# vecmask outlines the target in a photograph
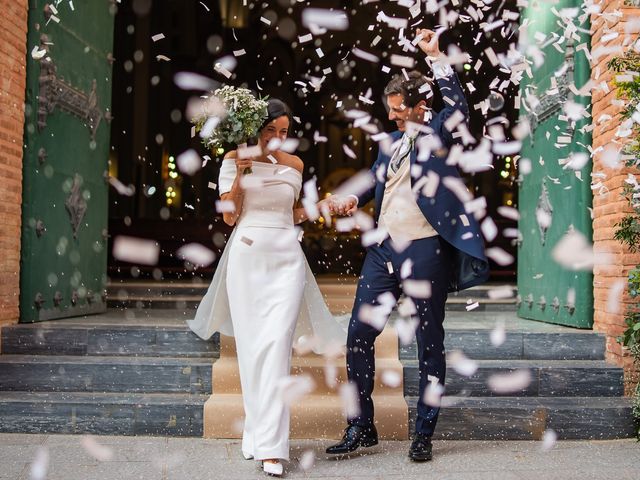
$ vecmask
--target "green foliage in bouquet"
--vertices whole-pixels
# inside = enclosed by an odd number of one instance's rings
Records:
[[[267,117],[267,103],[266,98],[256,98],[250,90],[231,86],[224,86],[212,92],[211,95],[221,102],[226,114],[219,117],[220,121],[203,139],[203,143],[207,148],[214,149],[232,144],[237,145],[245,143],[251,138],[257,135],[259,129]],[[191,119],[197,132],[201,132],[211,117],[204,111],[201,116]]]

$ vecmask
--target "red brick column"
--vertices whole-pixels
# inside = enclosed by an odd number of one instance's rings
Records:
[[[626,390],[630,394],[634,375],[632,358],[615,339],[624,331],[624,314],[631,301],[627,294],[626,284],[629,270],[640,264],[640,254],[633,255],[618,241],[614,239],[615,224],[631,211],[628,202],[622,195],[624,181],[629,173],[639,174],[638,170],[626,168],[615,169],[607,167],[603,161],[603,151],[594,155],[592,185],[602,181],[603,189],[597,188],[593,190],[593,231],[595,252],[607,252],[609,259],[597,261],[594,271],[594,329],[607,335],[607,359],[625,368]],[[607,19],[602,16],[592,15],[592,40],[591,51],[594,56],[591,78],[598,85],[605,81],[611,91],[594,90],[592,98],[593,134],[593,150],[603,147],[619,149],[626,140],[615,135],[621,123],[617,115],[621,109],[615,104],[616,94],[613,82],[615,75],[607,69],[607,63],[613,56],[618,56],[623,52],[614,52],[598,55],[598,50],[604,47],[623,46],[623,51],[627,50],[627,45],[637,37],[640,27],[632,25],[640,18],[640,8],[626,7],[621,0],[602,0],[602,12],[622,11],[623,16]],[[617,301],[609,301],[613,286],[624,284],[624,295],[617,296]],[[601,38],[610,31],[619,32],[619,37],[601,44]],[[603,115],[610,115],[613,119],[607,120]]]
[[[25,89],[26,85],[27,19],[28,0],[0,0],[0,10],[2,14],[0,21],[0,95],[0,216],[2,223],[0,230],[0,326],[17,322],[19,317],[19,291],[20,269],[21,223],[23,138]]]

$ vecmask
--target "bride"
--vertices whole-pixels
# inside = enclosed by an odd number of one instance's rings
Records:
[[[293,340],[301,334],[313,334],[315,338],[325,342],[344,341],[346,334],[329,313],[300,246],[297,224],[304,222],[308,217],[304,208],[295,208],[302,186],[303,161],[298,157],[281,151],[268,151],[267,146],[274,139],[285,141],[291,121],[291,114],[287,106],[277,98],[268,101],[268,116],[259,132],[258,144],[264,154],[253,158],[240,158],[236,150],[228,152],[222,163],[219,181],[221,199],[233,202],[236,211],[223,213],[225,223],[235,226],[208,291],[199,306],[194,320],[188,322],[191,329],[202,338],[208,338],[216,331],[235,336],[245,415],[242,448],[244,458],[262,461],[265,473],[280,476],[283,472],[282,460],[289,460],[289,412],[278,389],[279,381],[289,375]]]

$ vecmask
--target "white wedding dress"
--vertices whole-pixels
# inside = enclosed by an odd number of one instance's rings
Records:
[[[190,329],[206,340],[216,331],[235,336],[245,414],[242,451],[258,460],[276,458],[289,460],[289,412],[279,390],[280,380],[289,375],[293,340],[303,335],[314,336],[317,354],[330,343],[339,342],[343,345],[346,339],[346,326],[341,326],[330,314],[300,246],[298,229],[293,225],[293,207],[301,191],[302,176],[296,169],[278,164],[252,162],[251,187],[246,189],[241,214],[231,235],[207,293],[198,307],[195,318],[188,322]],[[221,195],[230,190],[236,175],[234,160],[224,160],[220,170],[219,189]]]

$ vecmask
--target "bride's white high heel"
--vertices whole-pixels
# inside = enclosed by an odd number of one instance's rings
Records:
[[[242,453],[243,456],[245,460],[251,460],[255,457],[252,454],[248,453],[243,450]]]
[[[263,461],[262,463],[264,472],[269,475],[277,476],[278,477],[282,476],[283,472],[283,464],[278,461],[273,462],[269,461]]]

